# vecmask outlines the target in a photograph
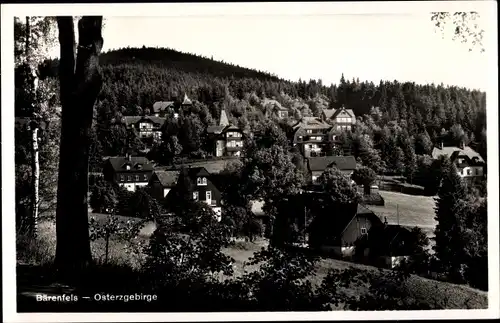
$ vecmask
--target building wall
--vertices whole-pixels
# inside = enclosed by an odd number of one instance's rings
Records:
[[[350,222],[342,235],[342,244],[345,245],[353,244],[356,240],[362,236],[362,228],[366,229],[366,234],[371,227],[371,223],[364,215],[358,215]]]
[[[131,182],[127,182],[125,183],[119,183],[120,186],[124,187],[129,191],[133,192],[137,190],[137,188],[142,187],[144,187],[148,185],[148,182],[136,182],[138,183]]]
[[[481,166],[470,166],[466,167],[462,168],[464,169],[459,169],[458,172],[461,177],[465,177],[472,176],[476,177],[483,176],[483,167]]]
[[[215,156],[219,157],[224,155],[225,151],[225,140],[217,140],[216,143],[215,152]]]

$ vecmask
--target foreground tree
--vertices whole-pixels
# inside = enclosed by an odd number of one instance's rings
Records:
[[[364,189],[364,193],[365,195],[369,195],[371,190],[370,191],[371,184],[375,181],[376,177],[376,174],[371,168],[367,167],[361,167],[356,169],[353,173],[352,178],[358,185],[363,185]]]
[[[28,128],[31,133],[31,158],[30,162],[31,170],[31,198],[30,217],[27,229],[31,235],[36,236],[36,231],[39,214],[40,200],[39,188],[40,184],[40,167],[39,154],[40,126],[42,123],[42,107],[44,96],[40,93],[39,84],[40,79],[38,71],[38,66],[45,57],[46,52],[52,41],[51,36],[51,30],[54,20],[50,17],[31,17],[27,16],[24,25],[18,17],[14,20],[15,34],[15,60],[16,66],[22,73],[24,95],[22,96],[21,113],[25,116],[29,116],[29,123]]]
[[[76,48],[73,16],[56,17],[59,31],[60,55],[59,73],[62,110],[62,121],[56,218],[56,228],[57,242],[55,264],[62,272],[73,276],[77,275],[76,270],[83,268],[90,264],[92,259],[89,238],[88,211],[88,177],[90,136],[94,105],[101,88],[102,82],[98,58],[104,41],[101,34],[102,24],[102,17],[82,17],[78,22],[78,31],[79,35],[78,52]]]
[[[455,166],[450,161],[446,160],[443,166],[443,172],[442,183],[436,199],[436,219],[438,223],[435,230],[435,239],[436,243],[434,247],[442,271],[454,281],[459,282],[463,282],[465,259],[464,249],[465,243],[463,234],[464,222],[468,214],[471,210],[471,205],[467,195],[467,189],[465,184],[457,173]]]
[[[452,13],[448,12],[433,12],[431,18],[434,23],[436,28],[442,33],[443,37],[447,34],[446,27],[452,27],[448,30],[452,34],[451,38],[470,45],[469,50],[471,51],[477,48],[482,52],[486,51],[482,43],[484,32],[477,23],[479,16],[478,12],[456,12]]]

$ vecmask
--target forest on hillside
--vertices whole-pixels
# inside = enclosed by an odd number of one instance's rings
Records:
[[[292,119],[298,119],[304,116],[319,116],[321,109],[344,107],[353,110],[359,120],[356,133],[344,137],[360,159],[359,146],[365,146],[376,151],[383,160],[398,159],[397,155],[405,154],[406,141],[417,155],[429,155],[433,145],[439,144],[443,140],[450,144],[457,144],[462,141],[478,150],[486,159],[486,93],[459,87],[430,84],[422,85],[414,83],[382,80],[377,84],[341,77],[338,84],[325,85],[321,80],[300,81],[295,82],[284,80],[270,74],[168,49],[142,47],[122,49],[105,53],[100,57],[104,83],[96,105],[93,150],[94,161],[98,162],[102,156],[122,154],[131,145],[138,149],[140,145],[119,121],[122,116],[148,113],[154,102],[162,100],[179,100],[186,93],[194,102],[194,107],[189,116],[182,116],[177,124],[166,123],[165,130],[169,136],[176,135],[179,142],[169,144],[177,154],[202,156],[204,148],[203,134],[207,126],[214,124],[218,118],[221,108],[225,108],[231,121],[247,131],[255,131],[266,118],[264,113],[270,98],[290,110]],[[44,62],[40,68],[42,79],[53,80],[57,75],[58,60]],[[383,138],[389,138],[402,148],[393,152],[383,151],[391,142],[382,143]],[[22,97],[16,103],[16,114],[22,114]],[[390,168],[401,169],[396,160]]]

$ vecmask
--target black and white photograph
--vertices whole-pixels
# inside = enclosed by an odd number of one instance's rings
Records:
[[[53,322],[145,320],[262,320],[488,318],[499,317],[498,96],[497,4],[493,1],[286,2],[133,4],[2,4],[2,153],[3,293],[6,322]]]

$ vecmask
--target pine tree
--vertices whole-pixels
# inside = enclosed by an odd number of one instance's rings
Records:
[[[440,188],[436,200],[436,214],[435,218],[438,223],[435,230],[435,244],[434,249],[442,270],[447,274],[455,281],[459,282],[463,279],[465,261],[464,248],[464,242],[462,238],[463,228],[463,222],[466,218],[470,208],[470,204],[467,197],[467,189],[465,184],[457,173],[457,169],[449,160],[445,160],[443,166],[443,175]]]

